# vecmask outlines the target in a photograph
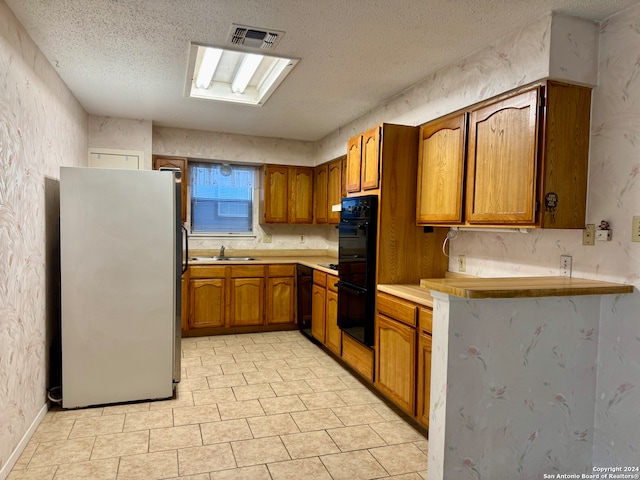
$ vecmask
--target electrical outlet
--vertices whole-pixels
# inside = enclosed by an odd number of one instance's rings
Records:
[[[593,224],[587,224],[583,232],[582,240],[582,244],[586,246],[591,246],[595,245],[595,225]]]
[[[304,243],[305,241],[304,235],[300,235],[300,243]]]
[[[640,242],[640,216],[633,216],[632,219],[632,233],[631,237],[632,242]]]
[[[466,256],[464,255],[459,255],[458,260],[458,268],[459,272],[465,272],[466,270]]]
[[[571,277],[572,263],[572,257],[568,255],[562,255],[560,258],[560,276],[567,277]]]
[[[272,243],[272,235],[270,234],[264,234],[263,237],[263,243]]]

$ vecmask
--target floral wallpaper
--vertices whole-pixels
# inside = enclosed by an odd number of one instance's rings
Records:
[[[59,166],[86,164],[87,148],[87,116],[4,2],[0,2],[0,476],[12,453],[46,404],[52,331],[57,317],[56,273],[57,229],[58,214],[56,208]]]

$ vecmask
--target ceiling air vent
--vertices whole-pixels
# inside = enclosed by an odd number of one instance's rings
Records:
[[[252,27],[236,24],[232,24],[229,40],[230,44],[266,50],[270,50],[274,48],[284,34],[285,32],[274,30],[269,30],[256,27]]]

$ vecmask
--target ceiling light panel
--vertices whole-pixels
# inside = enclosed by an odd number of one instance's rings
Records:
[[[260,50],[248,51],[227,47],[214,47],[195,44],[191,44],[185,94],[190,97],[260,106],[263,105],[299,60],[275,56]],[[219,61],[209,64],[209,58]]]

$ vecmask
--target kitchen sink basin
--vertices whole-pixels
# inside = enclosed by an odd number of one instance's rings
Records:
[[[231,257],[223,256],[225,257],[216,256],[211,257],[190,257],[191,260],[196,261],[252,261],[257,259],[253,257]]]

